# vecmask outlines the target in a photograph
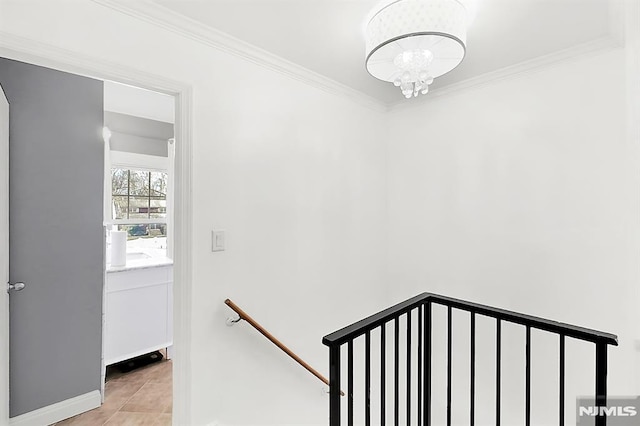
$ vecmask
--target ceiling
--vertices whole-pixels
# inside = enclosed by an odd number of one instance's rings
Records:
[[[352,88],[386,104],[391,104],[403,100],[400,90],[389,83],[379,81],[369,75],[364,66],[364,19],[378,0],[152,0],[156,6],[169,9],[172,13],[181,15],[228,34]],[[460,66],[434,82],[432,88],[437,89],[474,77],[607,37],[613,31],[610,26],[614,0],[477,0],[477,15],[468,31],[466,57]]]

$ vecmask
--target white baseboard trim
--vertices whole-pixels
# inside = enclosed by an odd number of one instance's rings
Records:
[[[49,425],[74,416],[98,407],[101,405],[101,397],[99,389],[91,392],[69,399],[20,415],[9,419],[9,426],[36,426]]]

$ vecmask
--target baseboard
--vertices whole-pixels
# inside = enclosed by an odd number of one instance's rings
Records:
[[[72,398],[20,415],[9,419],[9,426],[36,426],[49,425],[74,416],[98,407],[101,405],[101,397],[99,389],[91,392]]]

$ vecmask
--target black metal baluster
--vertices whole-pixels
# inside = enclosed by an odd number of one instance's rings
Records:
[[[341,421],[340,404],[341,383],[340,378],[341,374],[340,357],[340,346],[332,346],[329,350],[329,371],[330,393],[330,426],[340,426]]]
[[[349,340],[348,343],[348,396],[348,426],[353,426],[353,419],[354,415],[353,410],[353,340]]]
[[[380,418],[381,426],[385,426],[386,422],[386,403],[385,399],[386,393],[386,338],[385,340],[386,332],[386,323],[381,324],[381,396],[380,403],[381,401]]]
[[[559,335],[560,343],[559,377],[559,426],[565,426],[565,335],[561,334]]]
[[[406,373],[406,407],[407,405],[406,413],[406,417],[405,424],[410,425],[411,399],[411,324],[412,320],[411,315],[411,310],[407,314],[407,337],[406,339],[407,343],[406,354],[407,358]]]
[[[596,380],[596,407],[606,407],[607,401],[607,344],[601,341],[596,341],[596,356],[595,360],[596,364],[595,368]],[[596,418],[595,426],[606,426],[606,416],[599,413]]]
[[[417,424],[421,426],[422,420],[422,386],[423,382],[422,377],[422,371],[423,361],[422,357],[423,341],[423,307],[421,304],[418,308],[418,344],[417,365],[418,371],[417,375],[418,381],[417,388]]]
[[[471,312],[470,325],[470,391],[470,426],[475,426],[475,349],[476,345],[475,326],[475,312]]]
[[[451,426],[451,413],[452,391],[452,324],[452,307],[448,305],[447,316],[447,413],[447,426]]]
[[[394,323],[394,329],[395,333],[394,338],[394,425],[399,426],[399,317],[396,317]]]
[[[531,327],[527,325],[526,330],[526,363],[525,372],[526,376],[525,380],[526,384],[525,419],[525,426],[530,426],[531,422]]]
[[[424,388],[425,386],[424,395],[424,409],[425,413],[424,420],[424,426],[431,426],[431,357],[432,349],[431,345],[432,325],[432,304],[428,301],[425,305],[425,326],[424,333],[425,335],[424,340],[425,344],[424,357],[424,367],[425,371]]]
[[[370,354],[371,348],[370,335],[370,331],[367,331],[365,335],[365,411],[365,425],[370,426],[371,408],[370,393],[371,395],[371,363]]]
[[[532,414],[531,392],[532,378],[532,328],[559,335],[559,426],[565,426],[566,370],[566,337],[595,343],[595,404],[598,409],[607,408],[607,371],[608,345],[618,346],[617,335],[559,323],[554,321],[428,293],[424,293],[394,306],[324,337],[323,342],[330,349],[330,426],[341,426],[347,417],[349,426],[354,424],[353,339],[365,335],[365,409],[364,424],[371,426],[371,358],[371,328],[381,326],[380,426],[386,424],[386,406],[392,404],[386,401],[386,356],[388,348],[386,342],[386,327],[390,321],[394,320],[394,369],[393,386],[389,383],[389,388],[394,394],[394,426],[400,426],[400,410],[407,409],[406,419],[403,423],[417,422],[420,426],[431,426],[432,400],[433,302],[447,307],[447,392],[446,396],[447,426],[452,425],[453,353],[453,309],[470,312],[470,395],[469,424],[475,426],[477,376],[477,358],[476,353],[478,334],[476,320],[477,314],[496,319],[495,400],[495,426],[501,426],[502,321],[526,327],[525,380],[525,421],[523,426],[530,426]],[[406,406],[400,407],[400,320],[407,313],[406,338],[406,381]],[[342,346],[348,344],[348,365],[345,369],[348,373],[347,415],[341,419],[341,404],[340,395]],[[606,412],[599,410],[595,420],[595,426],[607,426]],[[412,342],[417,348],[416,369],[412,365]],[[417,307],[418,331],[413,326],[413,311]],[[417,405],[413,404],[411,392],[417,385]],[[410,378],[417,368],[417,383]],[[412,332],[418,333],[417,344]],[[416,410],[416,417],[411,413]]]
[[[501,413],[501,320],[496,318],[496,426],[500,426],[501,418],[500,411]]]

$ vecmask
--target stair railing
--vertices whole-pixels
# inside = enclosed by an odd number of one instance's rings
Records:
[[[235,323],[244,320],[271,342],[284,352],[301,366],[328,386],[330,385],[329,380],[296,354],[271,333],[268,331],[254,319],[232,301],[229,299],[225,299],[225,304],[235,312],[238,314],[239,318],[236,320],[230,320],[229,323]],[[339,395],[344,393],[338,389]]]
[[[399,377],[400,317],[406,315],[406,403],[406,418],[403,424],[411,425],[412,381],[411,363],[412,351],[411,331],[413,312],[417,310],[417,399],[416,415],[418,425],[431,426],[432,340],[432,305],[437,304],[447,308],[447,364],[446,425],[450,426],[452,419],[452,314],[454,309],[470,313],[470,371],[469,388],[470,394],[469,425],[473,426],[475,422],[476,340],[476,316],[480,315],[495,319],[496,347],[495,369],[496,402],[495,409],[496,426],[501,425],[501,326],[503,322],[521,325],[526,329],[525,364],[525,426],[531,425],[531,330],[536,329],[555,334],[559,337],[559,426],[565,426],[565,339],[570,338],[595,343],[595,403],[597,407],[607,407],[607,345],[617,346],[617,336],[611,334],[501,309],[430,293],[423,293],[328,335],[323,338],[323,344],[329,347],[329,371],[330,391],[329,412],[330,426],[342,425],[340,393],[341,384],[341,349],[346,344],[347,374],[347,425],[352,426],[354,421],[354,340],[364,335],[364,425],[371,426],[371,332],[380,329],[380,426],[384,426],[386,421],[387,374],[386,369],[386,325],[392,321],[394,328],[394,363],[392,375],[394,382],[392,388],[394,425],[399,425],[400,400]],[[606,416],[598,409],[595,426],[606,426]]]

